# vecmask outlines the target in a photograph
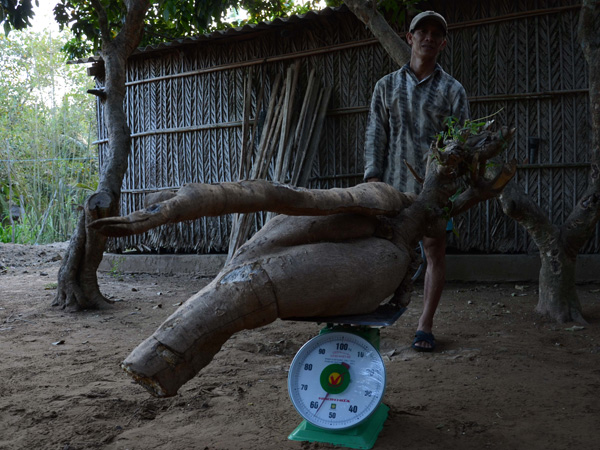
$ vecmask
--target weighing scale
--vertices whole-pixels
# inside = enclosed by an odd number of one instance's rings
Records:
[[[365,315],[353,315],[317,318],[295,318],[289,320],[308,321],[328,324],[318,335],[302,346],[291,363],[288,378],[288,390],[292,403],[304,420],[289,436],[290,440],[328,443],[340,446],[359,449],[369,449],[373,447],[387,417],[389,408],[382,403],[386,381],[385,365],[379,352],[380,328],[392,325],[406,309],[387,304],[381,306],[373,313]]]

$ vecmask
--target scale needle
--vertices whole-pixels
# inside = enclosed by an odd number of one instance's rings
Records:
[[[318,414],[319,411],[327,399],[329,397],[330,393],[327,393],[325,397],[324,396],[323,400],[319,406],[316,412],[315,411],[315,415]]]

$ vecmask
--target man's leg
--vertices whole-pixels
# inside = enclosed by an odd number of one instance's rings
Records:
[[[422,241],[427,262],[427,266],[424,281],[423,311],[418,324],[417,331],[421,331],[427,333],[431,333],[433,326],[433,319],[439,303],[444,285],[446,268],[445,262],[446,244],[446,236],[444,234],[437,238],[424,237]],[[421,341],[414,344],[416,347],[427,348],[431,348],[431,345],[425,341]]]

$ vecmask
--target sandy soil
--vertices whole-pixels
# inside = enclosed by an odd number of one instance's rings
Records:
[[[290,441],[286,438],[301,420],[287,396],[287,370],[296,351],[321,328],[318,324],[278,321],[262,329],[242,332],[230,339],[215,360],[173,398],[156,400],[118,368],[120,361],[186,299],[210,280],[201,278],[104,273],[99,276],[103,292],[117,302],[107,310],[70,313],[51,307],[63,245],[29,247],[0,244],[0,449],[250,449],[324,449],[332,445]],[[436,322],[437,351],[431,354],[415,353],[409,346],[420,308],[419,288],[409,309],[394,326],[382,329],[382,350],[389,378],[384,402],[391,410],[375,449],[597,449],[600,436],[600,285],[581,285],[579,291],[589,325],[582,328],[542,320],[532,312],[537,299],[535,287],[512,284],[449,284],[445,291]]]

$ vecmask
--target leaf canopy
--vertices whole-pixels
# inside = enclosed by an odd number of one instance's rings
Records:
[[[0,25],[1,23],[7,36],[12,29],[19,30],[26,28],[31,25],[30,20],[34,16],[32,0],[0,0]],[[35,5],[39,7],[39,0],[35,0]]]
[[[196,35],[229,27],[241,26],[247,23],[255,23],[289,15],[303,13],[319,7],[319,0],[309,0],[300,4],[288,0],[152,0],[146,17],[141,46],[156,44],[183,37]],[[73,37],[65,46],[64,50],[70,58],[81,58],[98,52],[101,45],[98,17],[89,0],[59,0],[54,10],[55,18],[62,28],[67,27],[71,29]],[[126,8],[123,0],[98,0],[105,10],[111,32],[116,36],[125,21]],[[236,19],[232,12],[242,10],[247,13],[244,19]],[[328,0],[324,2],[329,6],[341,5],[342,0]]]

